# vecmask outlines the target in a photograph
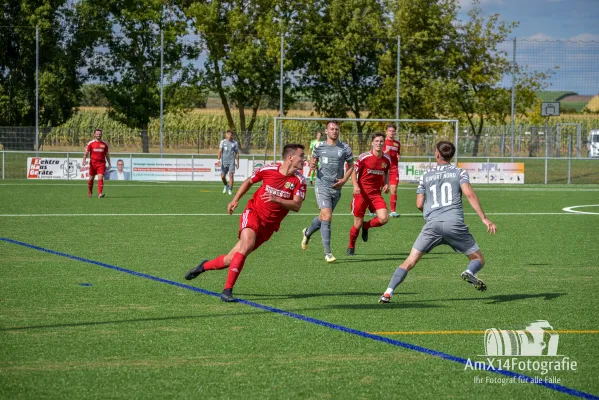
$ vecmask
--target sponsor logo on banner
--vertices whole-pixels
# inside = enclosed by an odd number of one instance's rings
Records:
[[[77,159],[57,158],[31,157],[27,159],[27,179],[61,179],[65,180],[84,179],[89,179],[89,166],[83,166]]]
[[[198,159],[184,158],[133,158],[132,163],[132,180],[139,180],[150,181],[154,180],[173,181],[220,181],[221,168],[216,166],[217,162],[214,158],[202,158]],[[240,159],[239,166],[235,173],[235,178],[239,180],[244,180],[248,178],[249,160],[245,159]]]
[[[399,178],[400,182],[419,182],[420,179],[425,172],[436,165],[436,163],[422,162],[399,162],[398,164]]]
[[[130,163],[129,158],[124,158],[125,170],[131,173],[129,180],[136,180],[151,181],[155,180],[208,181],[220,181],[220,168],[217,173],[214,163],[216,159],[193,159],[193,171],[191,158],[186,159],[180,158],[133,158]],[[27,179],[53,179],[60,180],[89,179],[89,164],[83,166],[79,159],[31,157],[27,161]],[[239,180],[247,179],[251,161],[246,159],[240,159],[240,167],[235,174],[235,178]],[[107,176],[116,169],[114,165],[111,170],[106,171]]]
[[[524,163],[471,163],[469,162],[465,163],[459,162],[458,167],[465,170],[470,174],[470,183],[515,184],[524,184]]]

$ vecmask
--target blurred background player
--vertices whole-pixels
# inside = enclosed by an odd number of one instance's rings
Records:
[[[401,216],[396,212],[397,198],[397,187],[399,180],[398,162],[400,157],[401,143],[395,139],[396,131],[395,125],[389,124],[386,128],[386,136],[385,140],[384,153],[390,157],[391,161],[391,166],[389,172],[390,205],[390,209],[391,211],[390,216],[395,218]]]
[[[310,160],[314,157],[313,156],[315,150],[318,146],[321,141],[322,132],[318,131],[316,133],[316,138],[311,141],[309,151],[310,149],[310,154],[309,158]],[[313,185],[314,181],[315,171],[317,167],[317,165],[312,166],[312,163],[310,163],[310,170],[308,174],[310,185]]]
[[[237,208],[239,200],[255,183],[262,181],[262,185],[252,196],[240,218],[240,225],[238,233],[239,240],[228,254],[224,254],[212,260],[204,260],[196,267],[187,272],[185,279],[190,280],[195,278],[205,271],[222,269],[229,267],[226,283],[220,297],[222,301],[229,302],[235,301],[232,295],[232,290],[248,255],[270,239],[273,233],[279,230],[280,224],[289,211],[299,211],[305,198],[306,188],[306,180],[302,173],[305,160],[304,146],[297,144],[289,144],[284,147],[282,156],[283,164],[263,167],[254,172],[252,176],[243,182],[227,208],[230,215]]]
[[[464,221],[462,198],[462,193],[466,196],[470,204],[487,228],[489,234],[495,234],[497,230],[495,224],[488,219],[483,211],[478,198],[470,184],[468,172],[449,164],[455,153],[455,147],[452,142],[441,141],[436,144],[435,158],[437,162],[437,166],[428,170],[421,178],[417,191],[416,202],[417,208],[422,211],[426,222],[415,242],[407,259],[398,267],[393,275],[386,291],[380,298],[378,302],[389,303],[397,286],[402,283],[408,273],[418,262],[424,254],[429,252],[438,245],[447,244],[457,251],[466,255],[469,260],[466,270],[461,274],[461,278],[470,283],[479,291],[486,291],[486,284],[475,275],[484,266],[485,261],[482,253]]]
[[[234,174],[237,168],[239,168],[239,148],[238,143],[234,140],[232,140],[232,131],[228,130],[225,135],[225,139],[221,140],[217,157],[217,165],[220,165],[221,169],[221,179],[224,185],[223,192],[232,195],[232,190],[234,182]],[[226,175],[229,174],[229,184],[227,184]]]
[[[335,121],[329,121],[325,127],[326,140],[314,147],[310,164],[311,168],[317,168],[315,191],[317,202],[320,212],[318,216],[314,218],[310,226],[302,231],[303,236],[301,246],[303,250],[307,249],[311,235],[320,229],[326,262],[332,263],[336,261],[330,247],[332,214],[341,197],[341,188],[348,180],[352,173],[354,162],[351,148],[346,144],[339,141],[339,124]],[[347,161],[347,171],[344,173],[344,166]]]
[[[384,193],[388,193],[389,171],[391,161],[388,155],[383,152],[385,138],[384,134],[379,132],[372,135],[371,142],[372,150],[360,155],[352,172],[352,179],[354,187],[353,191],[354,195],[351,206],[353,217],[354,215],[354,223],[350,231],[349,243],[347,251],[347,255],[353,256],[355,253],[355,244],[361,228],[362,228],[362,238],[365,243],[368,239],[368,232],[370,228],[379,227],[386,224],[388,220],[387,206],[381,195],[381,188]],[[365,212],[371,205],[374,209],[377,216],[369,221],[363,222]]]
[[[94,180],[96,175],[98,175],[98,198],[103,198],[104,196],[103,190],[104,176],[108,164],[109,169],[111,165],[108,146],[106,142],[102,141],[102,130],[97,128],[94,132],[94,139],[87,144],[83,157],[82,164],[84,167],[87,163],[87,156],[90,155],[90,161],[88,187],[88,197],[92,196]]]

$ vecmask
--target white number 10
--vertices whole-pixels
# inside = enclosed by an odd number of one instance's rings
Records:
[[[450,183],[446,182],[441,185],[441,206],[447,206],[452,204],[452,188]],[[433,203],[431,206],[431,210],[440,206],[438,200],[436,186],[432,186],[430,187],[433,197]]]

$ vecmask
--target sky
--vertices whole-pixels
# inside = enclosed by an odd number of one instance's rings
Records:
[[[480,0],[480,6],[485,16],[499,14],[502,21],[520,23],[508,37],[511,41],[516,37],[516,63],[528,71],[552,71],[545,90],[558,91],[571,91],[581,95],[599,95],[599,0]],[[472,7],[473,0],[459,0],[462,10],[460,19],[467,20],[466,12]],[[513,43],[505,42],[501,49],[508,53],[508,58],[513,59]],[[503,84],[511,88],[511,77],[505,77]]]
[[[480,5],[485,15],[499,14],[502,20],[509,22],[516,21],[521,23],[512,33],[512,37],[535,40],[599,41],[599,0],[480,0]],[[471,8],[473,0],[459,0],[463,12]]]

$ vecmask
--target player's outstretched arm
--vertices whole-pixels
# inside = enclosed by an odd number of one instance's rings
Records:
[[[246,192],[250,189],[253,184],[251,180],[251,178],[247,178],[240,186],[236,193],[235,194],[231,202],[227,205],[227,210],[229,214],[232,214],[235,209],[237,208],[239,200],[240,200]]]
[[[461,186],[462,191],[467,198],[470,204],[487,228],[487,232],[491,234],[495,234],[497,232],[497,228],[495,224],[487,218],[483,210],[479,200],[475,192],[469,183],[463,183]]]

